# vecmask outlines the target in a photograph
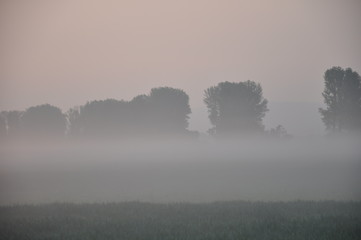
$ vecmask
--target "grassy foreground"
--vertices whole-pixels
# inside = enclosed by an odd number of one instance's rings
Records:
[[[0,239],[45,239],[65,239],[69,240],[76,239],[113,239],[136,240],[187,239],[191,240],[212,239],[320,239],[361,239],[361,202],[308,202],[304,201],[288,202],[247,202],[239,201],[196,204],[184,203],[160,204],[132,202],[122,203],[92,204],[56,204],[33,206],[12,206],[0,207]]]

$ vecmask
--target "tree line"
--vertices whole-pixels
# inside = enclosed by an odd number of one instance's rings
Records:
[[[111,99],[91,101],[82,106],[71,108],[65,114],[57,107],[47,104],[31,107],[24,112],[18,111],[1,112],[1,124],[2,134],[11,137],[47,137],[51,136],[90,137],[112,137],[142,135],[166,135],[193,136],[195,133],[188,130],[188,121],[191,110],[189,104],[189,97],[183,90],[166,87],[161,87],[157,88],[153,88],[148,95],[140,95],[135,97],[130,101],[119,100]]]
[[[0,116],[0,134],[1,138],[32,137],[94,137],[124,137],[149,135],[150,136],[159,135],[197,138],[198,132],[188,130],[189,118],[191,111],[189,103],[189,97],[183,90],[167,87],[152,88],[148,95],[139,95],[128,101],[111,99],[91,101],[82,106],[71,108],[65,114],[57,107],[47,104],[31,107],[23,111],[1,111]],[[263,124],[264,117],[269,110],[267,106],[268,102],[263,96],[262,88],[260,84],[249,80],[244,82],[222,82],[215,86],[211,86],[204,91],[204,102],[208,110],[208,116],[212,127],[207,133],[217,137],[263,135],[281,137],[288,137],[287,131],[280,125],[267,131]],[[341,132],[361,132],[361,79],[359,74],[350,68],[332,67],[325,72],[324,79],[325,88],[322,94],[326,108],[319,109],[323,121],[328,131],[332,133]]]

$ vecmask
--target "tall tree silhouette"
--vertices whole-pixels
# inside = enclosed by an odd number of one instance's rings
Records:
[[[151,119],[153,127],[157,130],[163,132],[176,133],[180,133],[186,131],[188,124],[189,115],[191,111],[189,104],[189,97],[183,90],[167,87],[162,87],[158,88],[152,88],[149,97],[151,111]]]
[[[210,133],[220,136],[225,135],[235,135],[259,133],[264,131],[264,127],[262,121],[267,111],[267,100],[263,98],[261,85],[249,80],[248,81],[235,83],[227,82],[222,82],[215,86],[206,89],[204,93],[204,102],[208,108],[209,118],[211,123],[214,127],[210,129]]]
[[[57,137],[64,136],[66,128],[66,118],[59,108],[48,104],[44,104],[29,108],[22,114],[21,119],[22,131],[25,135],[36,136],[48,136]]]
[[[327,130],[334,132],[341,132],[342,130],[351,131],[361,131],[361,79],[359,74],[350,68],[344,69],[340,67],[332,67],[325,72],[324,79],[325,88],[322,94],[326,105],[326,109],[320,108],[319,110]]]

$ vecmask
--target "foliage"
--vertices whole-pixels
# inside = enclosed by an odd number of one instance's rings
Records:
[[[114,135],[122,133],[124,122],[130,117],[127,111],[128,103],[124,101],[120,101],[113,99],[106,99],[108,100],[93,101],[86,104],[80,108],[80,112],[78,118],[70,122],[72,125],[70,125],[70,129],[81,128],[83,133],[88,136],[101,135]],[[80,126],[74,125],[74,123],[78,123]]]
[[[319,109],[322,116],[322,118],[327,130],[334,132],[341,132],[342,130],[351,131],[361,131],[361,76],[350,68],[344,69],[340,67],[333,67],[325,72],[324,78],[325,88],[322,94],[326,105],[326,109]]]
[[[125,203],[91,204],[54,204],[48,205],[0,207],[0,239],[45,239],[49,240],[62,239],[74,240],[81,239],[136,239],[140,240],[177,239],[199,240],[206,239],[256,239],[281,239],[330,239],[355,240],[361,238],[361,202],[308,202],[298,201],[296,202],[225,202],[194,204],[181,203],[165,204],[155,204],[131,202]]]
[[[261,85],[249,80],[248,81],[235,83],[227,82],[222,82],[215,86],[206,89],[204,93],[204,102],[208,109],[210,122],[215,127],[209,131],[213,132],[216,135],[220,135],[256,133],[263,132],[264,128],[262,122],[266,112],[268,111],[267,106],[267,100],[263,98]]]
[[[156,127],[160,129],[165,128],[169,131],[176,130],[180,131],[185,129],[188,127],[188,123],[189,115],[191,111],[189,104],[189,97],[184,91],[177,89],[166,87],[161,87],[159,88],[153,88],[151,91],[149,96],[150,106],[152,110],[152,114],[154,118],[153,123]]]
[[[43,104],[45,105],[40,105],[33,107],[28,108],[21,116],[21,123],[22,131],[25,135],[36,136],[64,136],[66,128],[66,124],[67,124],[65,116],[60,109],[54,106],[47,104]]]
[[[110,99],[90,102],[78,108],[73,108],[68,111],[69,131],[71,135],[99,136],[125,136],[141,134],[162,134],[189,133],[186,129],[188,125],[189,114],[191,113],[188,96],[183,90],[166,87],[161,87],[152,89],[149,95],[141,95],[137,96],[130,101]]]

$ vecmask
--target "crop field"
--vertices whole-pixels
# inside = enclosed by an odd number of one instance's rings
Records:
[[[0,239],[14,240],[19,239],[39,240],[64,239],[72,240],[101,239],[148,240],[173,239],[187,239],[191,240],[212,239],[315,239],[319,240],[326,239],[361,239],[361,202],[305,201],[281,202],[261,202],[233,201],[231,202],[197,203],[153,203],[131,202],[95,204],[73,204],[63,203],[40,205],[28,205],[6,206],[0,207]]]

